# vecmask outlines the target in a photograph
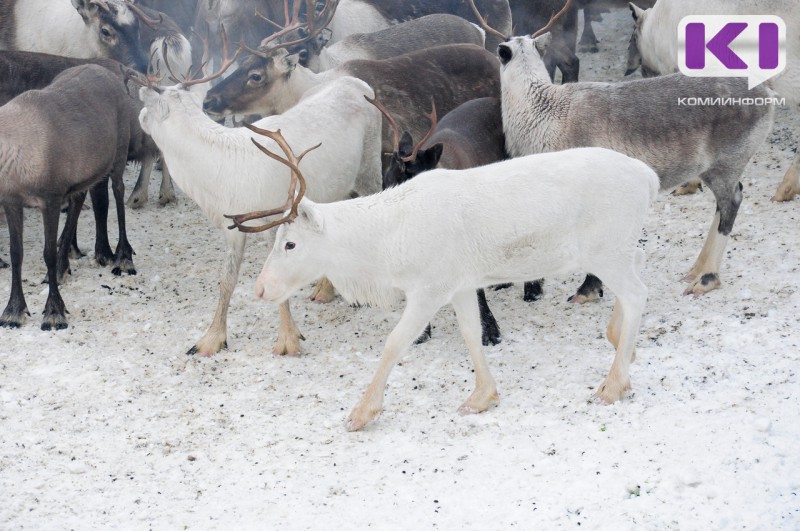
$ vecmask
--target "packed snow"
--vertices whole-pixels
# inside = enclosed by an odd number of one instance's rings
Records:
[[[683,296],[681,279],[698,255],[713,215],[713,197],[709,191],[679,198],[663,192],[654,204],[641,241],[648,256],[642,276],[650,291],[631,374],[633,391],[611,407],[588,402],[610,367],[613,352],[604,335],[614,295],[581,306],[565,302],[582,280],[581,274],[547,279],[542,301],[522,302],[522,285],[486,294],[503,333],[502,344],[485,349],[502,398],[497,406],[480,415],[458,416],[456,409],[472,390],[474,374],[451,309],[446,306],[434,320],[433,339],[411,349],[390,377],[383,414],[361,432],[347,433],[343,423],[377,368],[382,344],[403,309],[353,308],[339,297],[327,306],[308,302],[309,286],[292,299],[293,313],[305,337],[302,357],[274,357],[270,350],[277,336],[278,308],[254,297],[254,281],[270,250],[262,237],[251,238],[229,314],[229,349],[209,358],[185,355],[213,318],[224,253],[223,238],[180,191],[178,204],[159,207],[154,183],[148,206],[127,212],[138,275],[116,277],[87,257],[75,261],[61,292],[70,313],[68,330],[44,333],[39,327],[46,294],[41,215],[26,211],[24,288],[31,316],[21,330],[0,330],[0,528],[267,529],[476,529],[582,527],[605,529],[800,529],[800,334],[797,329],[800,312],[800,202],[773,204],[768,201],[795,154],[797,117],[784,108],[778,111],[775,129],[743,175],[744,199],[721,269],[722,288],[697,299]],[[581,55],[582,80],[620,80],[631,24],[628,10],[616,10],[597,26],[601,52]],[[94,225],[85,211],[78,237],[84,252],[93,249]],[[10,289],[10,269],[0,270],[0,298],[5,305]],[[0,254],[8,261],[7,236],[0,236]],[[131,190],[136,170],[129,168],[125,182]]]

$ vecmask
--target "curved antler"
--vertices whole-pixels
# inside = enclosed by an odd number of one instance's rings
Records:
[[[140,7],[133,3],[134,2],[130,0],[126,2],[128,7],[140,20],[151,28],[155,29],[163,23],[163,14],[159,12],[159,18],[155,19],[148,16]]]
[[[280,30],[262,40],[257,50],[246,48],[249,52],[262,57],[269,57],[268,53],[281,48],[288,48],[302,44],[313,38],[330,24],[340,0],[327,0],[319,11],[316,10],[316,0],[305,0],[307,21],[303,24],[300,19],[300,10],[303,2],[296,0],[290,15],[288,0],[284,0],[284,7],[285,25],[282,26],[257,12],[255,14]],[[297,30],[299,36],[285,41],[280,40]]]
[[[266,136],[275,141],[285,154],[286,158],[272,152],[251,138],[254,145],[265,154],[290,168],[291,176],[287,201],[279,207],[267,210],[237,215],[224,215],[233,221],[233,225],[227,227],[231,230],[235,228],[244,233],[252,233],[261,232],[282,224],[292,222],[298,215],[297,209],[306,191],[306,181],[299,169],[299,165],[304,156],[313,150],[319,148],[321,144],[310,147],[297,156],[295,154],[284,138],[280,130],[274,131],[265,130],[245,123],[245,127],[260,135]],[[244,226],[244,222],[283,213],[288,210],[288,213],[279,219],[261,226]]]
[[[535,32],[531,35],[534,39],[539,36],[551,30],[556,20],[563,16],[573,3],[573,0],[567,0],[563,8],[556,14],[552,15],[547,25],[540,29]]]
[[[469,0],[470,5],[472,10],[481,26],[487,33],[490,33],[500,38],[505,41],[511,37],[504,34],[498,30],[490,26],[484,17],[480,13],[473,0]]]
[[[394,138],[393,147],[393,153],[399,153],[399,142],[400,136],[399,129],[394,119],[385,107],[377,100],[377,96],[373,99],[364,94],[364,98],[373,105],[384,115],[393,131]]]
[[[405,162],[412,162],[416,159],[418,151],[432,135],[437,125],[437,116],[434,99],[435,98],[431,97],[432,108],[431,113],[425,115],[431,123],[431,125],[426,135],[414,147],[410,155],[401,159]]]

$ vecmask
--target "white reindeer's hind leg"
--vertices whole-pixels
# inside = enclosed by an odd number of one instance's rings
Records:
[[[637,264],[643,260],[643,251],[635,249],[636,256],[630,262],[630,266],[621,270],[614,267],[601,267],[592,269],[602,275],[605,285],[615,294],[617,298],[608,329],[609,339],[612,343],[616,342],[616,354],[609,373],[594,396],[595,400],[602,403],[609,404],[621,399],[626,391],[630,389],[629,367],[634,357],[635,342],[646,301],[647,290],[639,277]]]
[[[329,303],[335,298],[335,290],[331,282],[326,278],[324,277],[318,281],[310,296],[310,300],[319,303]]]
[[[789,201],[795,197],[800,191],[800,148],[798,151],[791,165],[787,171],[782,181],[778,187],[772,199],[773,202]]]
[[[300,353],[300,341],[305,339],[297,327],[291,315],[288,301],[286,301],[279,306],[280,323],[278,339],[273,348],[273,354],[295,356]]]
[[[498,400],[496,384],[491,374],[482,349],[481,325],[478,301],[474,291],[459,292],[453,297],[452,304],[455,310],[460,330],[470,353],[475,371],[476,386],[473,392],[458,410],[460,414],[471,414],[483,412],[488,409],[491,404]]]
[[[407,294],[407,301],[405,309],[399,322],[388,336],[378,368],[367,390],[352,411],[346,423],[346,430],[357,431],[376,418],[382,409],[385,388],[390,373],[399,359],[419,336],[429,321],[444,303],[419,295]]]
[[[133,190],[126,203],[127,207],[134,209],[140,208],[146,204],[148,200],[148,192],[152,169],[155,163],[155,157],[148,154],[143,159],[141,165],[139,174]]]
[[[167,165],[162,156],[162,177],[159,195],[159,204],[163,206],[169,203],[173,203],[177,201],[173,186],[172,180]]]
[[[204,356],[212,356],[227,346],[227,316],[230,300],[236,285],[246,242],[246,235],[237,231],[224,230],[228,248],[222,277],[220,281],[218,305],[211,325],[201,339],[186,353],[190,355],[197,354]]]

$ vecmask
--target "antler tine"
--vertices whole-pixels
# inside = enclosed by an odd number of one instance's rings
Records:
[[[159,18],[155,19],[148,16],[140,7],[135,4],[130,0],[128,0],[127,4],[128,6],[140,20],[150,27],[156,29],[159,25],[163,23],[163,14],[159,12]]]
[[[261,19],[273,26],[278,30],[284,29],[283,28],[283,26],[282,26],[276,22],[275,22],[259,12],[258,8],[256,6],[255,11],[255,15],[256,17]]]
[[[377,100],[377,96],[373,99],[364,94],[364,98],[373,105],[384,115],[393,131],[394,140],[393,143],[393,153],[399,153],[399,145],[400,135],[398,126],[386,108]]]
[[[508,40],[509,36],[506,35],[501,32],[490,26],[486,20],[480,13],[473,0],[469,0],[469,2],[473,12],[478,20],[482,28],[488,33],[490,33],[504,40]]]
[[[339,0],[327,0],[323,9],[317,15],[314,5],[315,0],[305,0],[308,16],[307,22],[303,25],[299,19],[299,10],[302,3],[298,0],[294,5],[292,17],[281,30],[267,37],[261,41],[258,52],[245,48],[250,52],[263,57],[268,57],[269,52],[282,48],[289,48],[303,43],[313,38],[329,24],[339,4]],[[293,40],[283,42],[279,40],[293,31],[306,27],[305,34]]]
[[[168,45],[165,39],[162,43],[162,56],[166,67],[171,79],[176,83],[180,83],[181,81],[173,71],[169,63],[168,54]]]
[[[431,97],[432,108],[431,113],[425,115],[431,123],[431,125],[427,133],[423,139],[415,145],[410,155],[402,159],[405,162],[411,162],[416,159],[418,151],[432,135],[437,125],[437,116],[434,98]]]
[[[107,12],[111,11],[105,0],[90,0],[88,4],[93,4],[98,6],[100,8]]]
[[[273,132],[256,127],[249,124],[244,124],[247,128],[258,134],[266,136],[276,142],[286,156],[285,158],[270,151],[264,146],[252,139],[253,144],[265,154],[289,167],[291,171],[291,177],[287,201],[279,207],[268,210],[239,215],[224,215],[233,221],[233,225],[229,226],[229,230],[236,228],[242,232],[249,233],[261,232],[282,224],[290,222],[296,218],[299,204],[304,196],[306,189],[306,182],[299,168],[299,164],[305,155],[321,146],[320,143],[304,151],[297,157],[279,130]],[[288,214],[279,219],[264,225],[251,227],[243,225],[244,222],[285,212],[289,210]]]
[[[535,38],[549,31],[553,26],[556,21],[569,9],[573,2],[573,0],[567,0],[563,8],[557,13],[551,16],[550,20],[546,26],[538,30],[532,34],[532,38]]]
[[[186,80],[182,84],[183,88],[207,82],[222,76],[226,70],[235,63],[242,50],[241,46],[238,47],[233,57],[228,58],[228,54],[229,52],[227,35],[223,24],[221,28],[222,48],[222,56],[223,54],[222,64],[218,70],[210,75],[199,79]]]

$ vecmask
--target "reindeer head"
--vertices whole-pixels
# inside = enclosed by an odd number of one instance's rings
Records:
[[[144,71],[147,65],[147,56],[140,42],[139,27],[138,19],[129,8],[127,3],[121,0],[72,0],[73,5],[81,16],[89,31],[95,36],[98,50],[102,55],[116,60],[137,70]]]
[[[255,14],[280,30],[264,39],[256,50],[248,48],[241,42],[241,47],[251,53],[234,72],[210,91],[204,103],[204,111],[214,115],[255,113],[262,114],[278,114],[295,103],[283,101],[285,91],[281,89],[289,80],[294,70],[303,60],[303,54],[308,58],[307,51],[302,46],[323,34],[333,15],[340,0],[326,0],[318,10],[314,0],[296,1],[290,11],[288,0],[285,0],[284,7],[286,23],[283,27],[257,13]],[[301,14],[303,6],[311,16]]]
[[[635,24],[634,30],[630,38],[626,66],[625,77],[631,74],[641,67],[642,77],[653,77],[658,75],[658,72],[650,66],[650,63],[645,56],[649,50],[645,47],[641,47],[643,28],[647,17],[651,10],[643,10],[633,3],[629,4]]]
[[[435,103],[431,97],[432,110],[430,114],[426,115],[431,122],[431,127],[423,139],[415,145],[410,134],[406,130],[401,137],[397,124],[386,108],[376,99],[365,96],[365,99],[381,111],[393,131],[394,139],[393,151],[383,174],[383,189],[391,188],[404,182],[423,172],[436,168],[441,157],[444,145],[438,143],[426,149],[420,149],[430,138],[436,128],[437,122]]]
[[[571,7],[573,0],[567,0],[564,6],[559,12],[552,15],[547,25],[528,36],[512,37],[504,35],[488,24],[475,5],[474,0],[469,0],[471,6],[482,27],[488,32],[501,37],[506,41],[498,46],[498,55],[502,65],[502,73],[512,69],[521,76],[528,75],[541,82],[550,82],[550,77],[543,63],[544,54],[551,41],[550,31],[557,20],[565,14]]]
[[[266,155],[290,168],[291,176],[287,200],[279,207],[268,210],[239,215],[225,215],[234,222],[228,229],[236,229],[246,233],[260,232],[279,226],[273,248],[256,283],[257,296],[281,304],[297,289],[323,276],[322,270],[324,261],[320,259],[318,245],[323,239],[323,217],[314,203],[304,198],[306,186],[305,180],[299,168],[300,163],[304,156],[321,145],[312,146],[296,156],[282,135],[280,131],[267,131],[245,123],[246,127],[273,140],[284,152],[285,158],[270,151],[252,138],[254,145]],[[243,225],[248,221],[278,215],[283,214],[279,219],[260,226]]]

